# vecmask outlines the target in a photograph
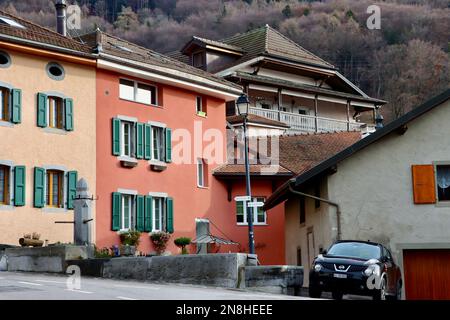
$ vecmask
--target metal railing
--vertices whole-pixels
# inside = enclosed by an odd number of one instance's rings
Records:
[[[321,117],[317,117],[308,115],[304,115],[281,111],[251,107],[250,106],[249,111],[252,115],[253,114],[273,120],[282,122],[290,126],[287,132],[322,132],[362,130],[362,127],[367,127],[366,123],[358,122],[348,122],[343,120]],[[317,121],[317,130],[316,127],[316,119]]]

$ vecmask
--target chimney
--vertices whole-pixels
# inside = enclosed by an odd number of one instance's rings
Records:
[[[57,0],[55,4],[57,17],[57,32],[63,36],[67,36],[67,14],[66,16],[67,5],[66,0]]]

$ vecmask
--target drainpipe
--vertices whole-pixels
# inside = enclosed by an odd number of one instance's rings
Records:
[[[339,204],[330,200],[318,197],[312,195],[297,191],[293,189],[292,184],[295,180],[291,180],[289,185],[289,189],[291,193],[309,198],[322,202],[327,203],[327,204],[335,207],[336,208],[337,228],[337,240],[341,240],[342,235],[341,230],[341,212]]]

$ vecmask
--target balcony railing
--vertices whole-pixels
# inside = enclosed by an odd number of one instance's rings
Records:
[[[370,130],[365,123],[357,122],[346,122],[348,121],[321,117],[317,117],[308,115],[304,115],[281,111],[250,107],[249,110],[250,113],[270,119],[282,122],[290,126],[288,132],[292,133],[299,132],[324,132],[356,130],[365,131]]]

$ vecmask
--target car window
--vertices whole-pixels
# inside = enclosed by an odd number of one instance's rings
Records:
[[[386,255],[388,259],[389,260],[393,262],[393,260],[391,252],[387,249],[385,249],[386,251]]]
[[[379,246],[365,243],[355,242],[343,242],[332,245],[327,254],[329,256],[334,256],[354,258],[366,260],[373,259],[379,259],[381,256],[381,250]]]

